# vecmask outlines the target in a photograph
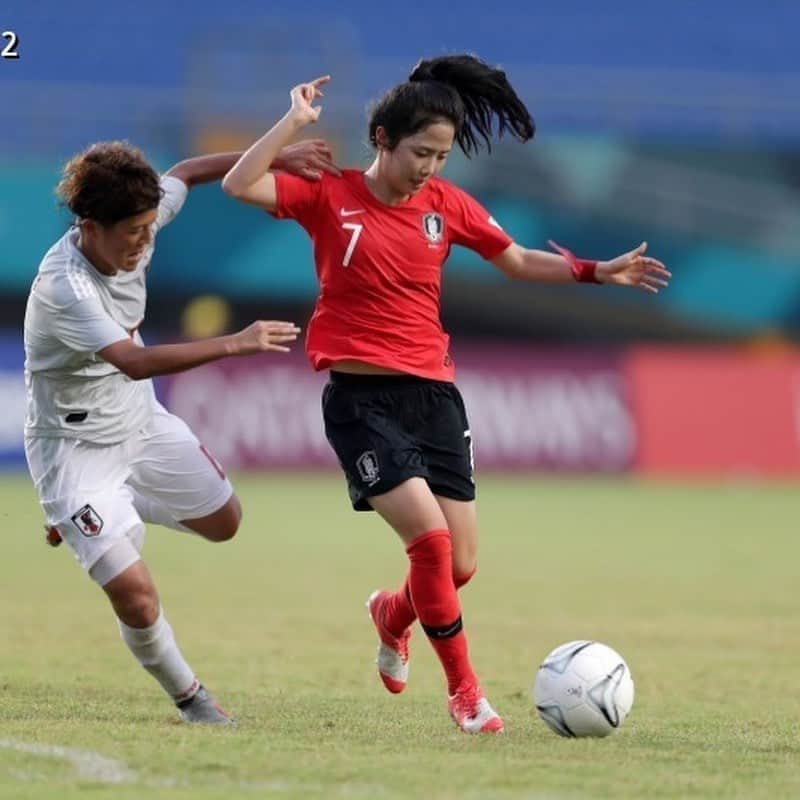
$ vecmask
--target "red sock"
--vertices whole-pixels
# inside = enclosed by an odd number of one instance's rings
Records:
[[[453,694],[463,680],[476,681],[469,662],[467,640],[463,631],[459,602],[452,575],[452,550],[450,534],[448,530],[432,530],[414,539],[407,547],[410,563],[408,582],[413,606],[416,610],[421,624],[437,654],[446,674],[449,694]]]
[[[384,602],[382,623],[388,631],[396,636],[402,635],[403,631],[415,621],[417,615],[411,600],[408,576],[400,590],[394,593]]]
[[[401,589],[390,596],[385,602],[383,613],[383,623],[387,630],[394,635],[398,636],[417,619],[417,613],[411,601],[408,576]],[[465,575],[453,575],[453,582],[457,590],[467,583],[475,574],[477,566],[472,571]]]

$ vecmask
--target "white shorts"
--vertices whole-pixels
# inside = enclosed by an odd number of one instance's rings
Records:
[[[147,424],[132,439],[112,445],[101,445],[75,439],[29,437],[24,444],[30,471],[49,525],[56,526],[80,563],[88,571],[120,539],[144,525],[135,509],[129,487],[162,504],[177,521],[202,518],[220,509],[232,495],[233,489],[219,465],[195,436],[183,420],[169,413],[159,403],[154,403],[154,410]]]

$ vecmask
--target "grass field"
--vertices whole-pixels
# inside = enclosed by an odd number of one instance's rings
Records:
[[[42,544],[40,512],[26,477],[0,480],[0,506],[6,546],[0,572],[0,610],[4,640],[0,658],[0,797],[5,798],[318,798],[783,798],[800,796],[800,584],[797,486],[785,484],[663,484],[623,481],[486,477],[480,484],[481,553],[479,573],[461,597],[474,660],[488,695],[508,724],[504,737],[470,737],[459,732],[446,715],[440,670],[419,630],[414,631],[410,685],[404,696],[388,696],[374,673],[374,635],[362,604],[373,587],[399,585],[405,565],[401,547],[373,515],[351,513],[338,477],[239,477],[236,482],[246,513],[238,539],[220,546],[156,527],[149,531],[144,553],[160,588],[163,604],[189,662],[240,722],[235,730],[202,729],[183,726],[161,690],[133,661],[120,641],[109,607],[63,547],[54,551]],[[604,740],[561,740],[535,718],[529,692],[536,666],[552,646],[575,638],[597,638],[625,655],[637,685],[632,714],[619,734]]]

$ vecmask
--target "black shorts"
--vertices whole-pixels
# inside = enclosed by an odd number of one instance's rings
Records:
[[[463,401],[457,388],[453,384],[404,375],[357,375],[332,371],[323,392],[322,403],[326,434],[346,475],[350,498],[355,510],[371,510],[367,498],[385,493],[412,477],[424,477],[434,494],[467,502],[476,498],[473,476],[471,436]]]

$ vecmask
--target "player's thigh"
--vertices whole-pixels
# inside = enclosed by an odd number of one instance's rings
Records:
[[[428,482],[435,496],[468,504],[475,500],[475,487],[473,473],[471,433],[462,398],[455,385],[439,383],[431,387],[430,392],[434,400],[429,411],[420,421],[418,440],[428,472]],[[452,513],[454,523],[458,523],[458,529],[467,528],[472,520],[474,526],[474,507],[471,513],[460,506],[454,506]]]
[[[175,519],[182,522],[202,520],[224,509],[223,516],[227,517],[240,510],[238,500],[232,503],[233,489],[221,466],[183,420],[159,407],[146,428],[132,458],[130,484],[139,491],[158,501],[167,508]]]
[[[133,506],[130,495],[124,485],[129,473],[127,447],[123,444],[103,446],[69,439],[35,439],[26,442],[26,453],[30,469],[48,524],[56,527],[82,567],[88,571],[121,539],[133,538],[140,544],[141,521]]]
[[[437,495],[436,500],[447,522],[447,526],[451,533],[453,557],[453,572],[455,576],[468,576],[475,570],[477,563],[478,541],[478,527],[475,501],[463,501]]]
[[[326,435],[335,452],[346,477],[351,503],[356,511],[367,511],[375,506],[371,499],[393,492],[411,479],[428,477],[428,471],[422,461],[420,448],[404,430],[398,420],[406,392],[380,382],[371,390],[375,376],[339,376],[326,385],[323,395],[323,413]]]
[[[368,502],[398,534],[406,545],[419,536],[432,530],[443,529],[448,525],[442,510],[424,478],[414,476],[384,494],[368,497]]]

